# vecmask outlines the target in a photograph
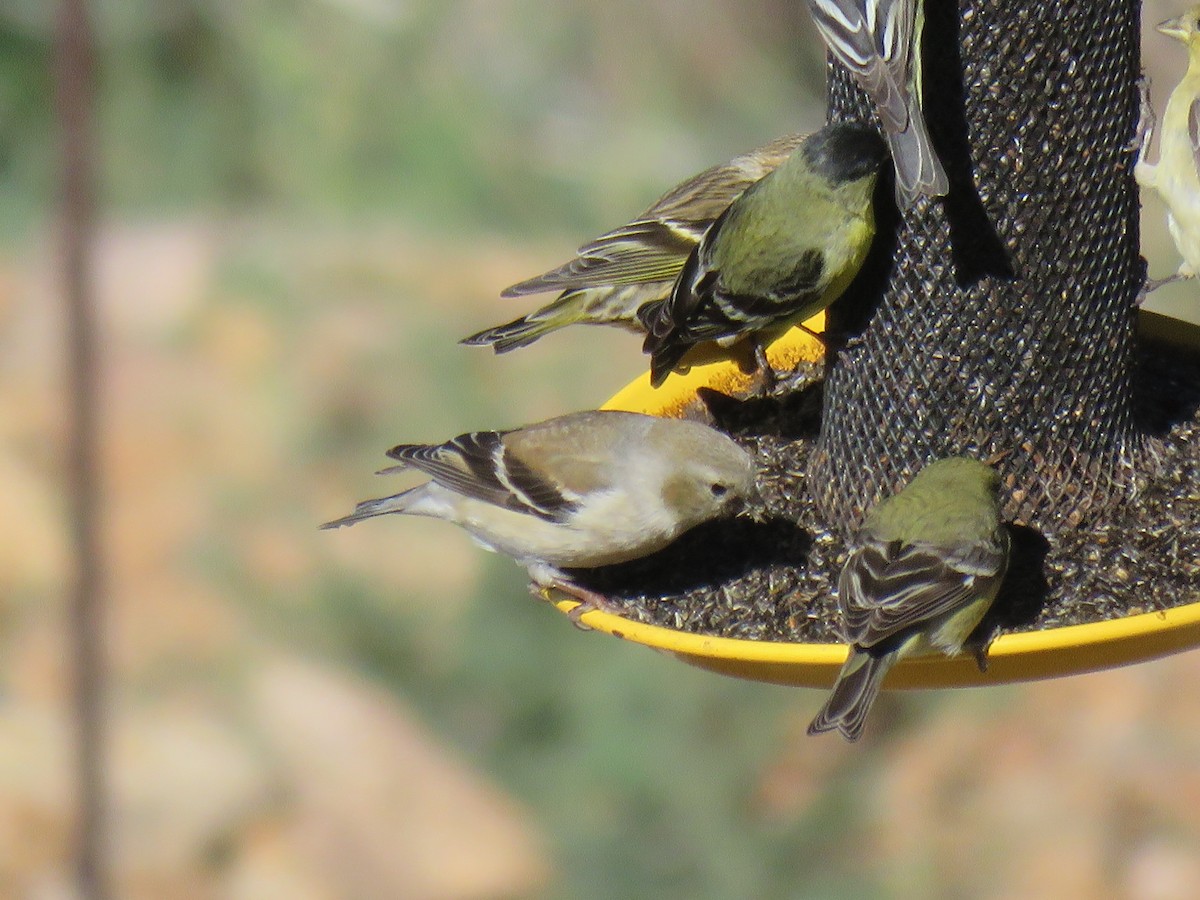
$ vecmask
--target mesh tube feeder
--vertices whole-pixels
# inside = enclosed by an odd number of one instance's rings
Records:
[[[951,194],[939,202],[923,200],[901,219],[883,182],[877,207],[880,232],[864,270],[825,320],[807,323],[834,336],[831,353],[797,328],[768,350],[777,369],[807,361],[825,366],[820,428],[808,460],[807,497],[831,531],[848,537],[874,503],[904,485],[930,458],[1008,452],[998,465],[1005,483],[1006,518],[1039,531],[1052,543],[1065,531],[1101,521],[1137,498],[1156,473],[1156,442],[1139,413],[1135,382],[1146,345],[1165,341],[1200,361],[1200,329],[1137,310],[1145,266],[1139,254],[1138,201],[1130,146],[1138,112],[1140,6],[1127,0],[993,2],[928,0],[923,44],[924,104],[932,137],[951,179]],[[988,671],[980,674],[973,659],[932,657],[901,661],[888,677],[885,687],[962,686],[1051,677],[1140,661],[1200,645],[1200,558],[1191,588],[1172,608],[1085,624],[1003,634],[990,645]],[[843,644],[734,639],[676,630],[597,611],[581,616],[585,625],[674,653],[686,661],[718,672],[772,682],[819,687],[830,685],[847,653]],[[745,383],[733,364],[716,362],[672,377],[657,392],[641,377],[606,405],[664,415],[678,414],[700,386],[729,391]],[[829,118],[874,121],[870,105],[839,64],[829,63]],[[1200,470],[1193,466],[1185,490],[1200,503]]]

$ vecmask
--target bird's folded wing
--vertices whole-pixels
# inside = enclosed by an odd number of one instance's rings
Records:
[[[643,349],[647,352],[655,351],[680,330],[688,327],[711,300],[717,276],[710,268],[711,250],[714,241],[723,230],[730,217],[728,208],[716,220],[686,260],[670,295],[666,300],[653,306],[641,320],[649,332]]]
[[[572,264],[574,277],[597,281],[602,284],[626,284],[662,279],[674,279],[686,258],[711,224],[712,219],[641,219],[607,234],[580,249],[579,256]]]
[[[742,157],[730,163],[713,167],[674,188],[664,195],[639,217],[639,221],[665,221],[673,223],[675,227],[686,228],[695,234],[695,239],[699,240],[707,226],[750,186],[775,169],[790,153],[790,149],[774,156],[761,158]]]
[[[719,165],[711,167],[670,189],[638,217],[638,221],[667,221],[679,228],[687,228],[695,232],[698,241],[705,229],[735,200],[749,187],[776,169],[798,148],[805,138],[805,134],[788,134]]]
[[[991,592],[995,581],[1003,577],[1004,559],[1002,548],[989,544],[978,544],[962,550],[893,541],[868,543],[853,553],[839,580],[839,603],[845,622],[847,640],[862,647],[870,647],[906,630],[950,612],[974,598]]]
[[[1195,168],[1200,173],[1200,98],[1193,100],[1189,108],[1188,123],[1188,130]]]
[[[539,474],[505,445],[505,432],[470,432],[440,445],[400,445],[388,451],[388,456],[431,476],[435,482],[465,496],[551,521],[563,521],[578,505],[575,498],[567,496],[554,481]]]

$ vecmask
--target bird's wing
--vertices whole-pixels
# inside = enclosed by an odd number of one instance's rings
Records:
[[[710,267],[712,243],[722,231],[731,212],[727,208],[715,221],[686,259],[670,295],[663,302],[651,305],[641,317],[648,331],[644,347],[645,352],[654,352],[679,334],[697,315],[711,299],[716,276]]]
[[[569,496],[553,481],[538,473],[505,443],[506,432],[482,431],[465,434],[439,445],[399,444],[386,454],[406,467],[416,468],[432,477],[435,482],[460,494],[505,508],[555,522],[564,521],[578,506],[577,499]]]
[[[781,165],[804,140],[805,134],[792,134],[780,138],[724,163],[710,168],[676,186],[662,196],[640,216],[639,220],[663,220],[681,224],[690,223],[702,227],[697,229],[696,240],[700,239],[707,228],[741,193]]]
[[[1189,138],[1196,170],[1200,173],[1200,97],[1193,100],[1189,109],[1188,124]]]
[[[916,0],[843,0],[808,0],[814,23],[834,57],[853,74],[875,104],[887,131],[901,132],[907,128],[909,115],[907,99],[908,68]]]
[[[918,7],[922,0],[879,0],[875,2],[867,1],[868,28],[876,37],[876,45],[896,84],[907,85],[910,80],[910,66],[915,52],[914,43],[914,33]]]
[[[669,190],[633,221],[606,233],[579,248],[574,259],[548,272],[506,288],[501,295],[508,297],[558,290],[569,290],[675,280],[687,257],[717,217],[750,186],[778,167],[802,142],[804,135],[793,134],[782,137],[722,164],[711,167]]]
[[[923,544],[870,541],[852,554],[839,579],[839,605],[846,627],[846,640],[861,647],[870,647],[898,634],[950,612],[974,598],[994,591],[1003,575],[1005,558],[1003,547],[996,543],[980,543],[962,551]]]
[[[752,297],[727,290],[718,274],[712,289],[714,306],[728,320],[732,321],[774,318],[800,311],[823,296],[827,286],[825,280],[825,254],[821,249],[812,248],[802,252],[793,260],[790,271],[779,271],[770,288]]]
[[[553,270],[506,288],[501,296],[511,297],[557,290],[568,290],[674,280],[687,257],[709,223],[705,221],[693,222],[638,220],[607,233],[581,248],[575,258]]]

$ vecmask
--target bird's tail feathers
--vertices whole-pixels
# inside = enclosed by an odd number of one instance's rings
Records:
[[[420,485],[397,494],[382,498],[370,500],[359,503],[351,514],[325,523],[319,527],[324,530],[332,529],[355,524],[369,518],[395,513],[400,514],[409,512],[414,503],[421,498],[421,492],[426,485]],[[383,471],[384,473],[406,467],[398,466]]]
[[[934,197],[944,196],[949,190],[948,177],[932,145],[921,109],[910,96],[908,127],[900,131],[884,130],[895,168],[895,183],[897,204],[902,208],[910,207],[920,193]]]
[[[572,323],[568,321],[536,321],[532,314],[502,325],[483,330],[460,340],[460,344],[471,346],[492,346],[495,353],[500,354],[530,345],[544,335]]]
[[[657,348],[651,354],[650,376],[651,386],[655,388],[659,387],[670,373],[674,370],[690,348],[689,344],[673,341],[660,343]]]
[[[809,736],[837,729],[847,741],[855,741],[861,736],[867,715],[877,696],[883,679],[898,657],[896,650],[877,655],[852,647],[850,658],[843,666],[828,698],[807,729]]]
[[[459,343],[472,346],[482,346],[491,345],[497,354],[527,346],[546,334],[573,324],[586,321],[600,321],[589,319],[589,303],[592,299],[588,291],[567,291],[551,303],[525,316],[505,324],[484,330],[463,339]]]
[[[643,345],[643,352],[651,355],[651,386],[656,388],[660,386],[670,372],[675,368],[691,347],[693,342],[682,337],[671,318],[669,300],[665,299],[644,304],[637,312],[638,318],[647,333]]]

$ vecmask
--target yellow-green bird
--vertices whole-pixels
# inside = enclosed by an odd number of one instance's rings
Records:
[[[838,581],[838,600],[844,635],[851,648],[828,699],[807,730],[810,735],[837,729],[848,741],[857,740],[886,673],[901,657],[934,654],[956,655],[994,602],[1007,568],[1010,543],[1007,529],[1000,523],[999,476],[993,468],[972,458],[952,457],[929,463],[902,491],[878,504],[869,515]]]
[[[747,189],[717,219],[688,258],[669,298],[643,306],[639,314],[648,332],[643,349],[651,355],[651,382],[658,387],[694,344],[711,341],[725,347],[748,339],[759,369],[766,380],[774,378],[762,348],[791,327],[828,307],[846,288],[862,266],[875,233],[873,196],[881,162],[887,157],[887,147],[877,131],[861,122],[830,123],[804,140],[778,168]]]
[[[553,302],[509,323],[483,330],[460,341],[468,345],[491,345],[497,354],[528,345],[548,333],[572,324],[615,325],[639,332],[644,329],[636,314],[645,303],[667,297],[684,263],[709,226],[744,190],[778,167],[804,138],[795,134],[780,138],[722,164],[711,167],[671,189],[634,220],[580,247],[574,259],[541,275],[506,288],[501,296],[514,297],[554,291],[562,292]]]
[[[1169,231],[1183,260],[1174,277],[1148,284],[1152,288],[1179,278],[1194,278],[1200,270],[1200,5],[1179,16],[1156,25],[1160,32],[1183,43],[1188,48],[1189,62],[1185,76],[1169,97],[1164,117],[1157,165],[1151,165],[1145,158],[1153,138],[1154,122],[1147,96],[1143,92],[1142,121],[1139,129],[1142,140],[1141,150],[1134,175],[1140,186],[1157,192],[1167,207]]]

